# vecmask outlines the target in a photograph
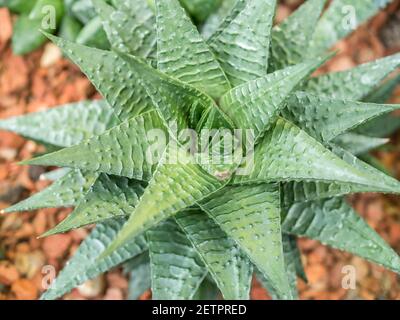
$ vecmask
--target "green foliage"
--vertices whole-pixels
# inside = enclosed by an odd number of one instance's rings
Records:
[[[384,104],[399,81],[399,77],[381,82],[400,65],[400,54],[392,55],[345,71],[312,77],[312,73],[331,57],[325,51],[351,30],[341,30],[343,15],[339,6],[353,4],[357,17],[356,24],[363,22],[378,11],[378,5],[360,1],[334,0],[320,19],[325,0],[309,0],[281,24],[273,27],[276,0],[179,1],[175,0],[140,1],[136,0],[65,1],[68,16],[86,25],[78,36],[74,25],[65,26],[65,39],[45,33],[88,76],[105,100],[79,103],[0,121],[0,128],[12,131],[59,150],[28,160],[23,164],[60,166],[62,171],[53,171],[43,177],[55,181],[47,189],[9,208],[5,212],[56,206],[75,206],[75,210],[63,221],[43,236],[47,236],[91,224],[97,225],[41,299],[55,299],[85,281],[122,263],[130,277],[129,298],[136,299],[151,286],[153,299],[193,299],[216,298],[220,292],[225,299],[248,299],[254,272],[275,299],[297,299],[296,277],[306,280],[296,241],[298,237],[307,237],[362,257],[400,273],[400,257],[354,211],[342,197],[348,194],[362,192],[400,193],[400,183],[380,170],[379,166],[364,153],[387,142],[383,137],[399,126],[388,114],[400,106]],[[213,155],[202,149],[197,153],[190,149],[181,135],[183,128],[200,134],[203,129],[223,129],[231,133],[236,129],[253,129],[254,150],[247,145],[234,148],[254,156],[248,175],[239,175],[240,162],[218,164],[200,161],[202,156]],[[217,143],[217,155],[226,156],[214,133],[208,139]],[[155,128],[166,135],[163,142],[149,134]],[[161,142],[161,151],[149,158],[148,150]],[[358,158],[359,154],[373,167]]]

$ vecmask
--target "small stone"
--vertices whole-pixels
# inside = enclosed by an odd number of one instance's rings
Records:
[[[108,288],[106,292],[104,298],[104,300],[123,300],[124,297],[123,296],[122,290],[117,288]]]
[[[29,279],[33,278],[34,276],[40,269],[44,264],[45,262],[45,258],[42,252],[41,252],[37,250],[36,251],[28,253],[17,253],[15,257],[15,265],[18,270],[20,274],[24,275]]]
[[[51,43],[47,43],[45,46],[43,54],[40,61],[40,66],[45,68],[54,65],[57,61],[61,59],[62,55],[61,51],[55,44]]]
[[[83,297],[88,298],[94,298],[101,294],[103,291],[104,293],[105,285],[105,280],[103,275],[102,275],[94,279],[90,280],[89,280],[84,283],[77,288],[79,292]]]
[[[32,300],[37,299],[38,295],[38,291],[34,283],[26,279],[20,279],[18,280],[12,284],[11,290],[15,295],[17,300]]]
[[[67,251],[71,243],[71,236],[67,234],[58,234],[56,235],[50,236],[45,238],[43,242],[43,249],[47,257],[51,259],[55,259],[63,257]]]
[[[46,213],[42,210],[39,210],[32,222],[34,229],[36,235],[40,235],[44,233],[46,231],[47,221]]]
[[[9,262],[7,261],[1,261],[0,264],[0,283],[6,285],[10,285],[18,279],[19,279],[19,274],[17,268]]]

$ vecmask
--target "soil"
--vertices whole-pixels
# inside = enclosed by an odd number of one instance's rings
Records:
[[[12,54],[10,43],[14,19],[7,9],[0,9],[0,119],[46,109],[62,104],[88,99],[97,99],[99,95],[90,83],[73,64],[63,58],[59,50],[53,45],[48,43],[41,49],[22,57]],[[50,265],[58,272],[88,234],[89,229],[81,229],[41,239],[36,238],[46,230],[53,227],[70,213],[72,209],[43,209],[32,212],[24,212],[6,215],[0,218],[0,299],[37,299],[43,290],[44,267]],[[300,244],[309,282],[299,281],[300,299],[400,299],[400,277],[393,273],[354,256],[321,245],[316,241],[301,239]],[[394,2],[384,11],[336,46],[340,52],[321,72],[344,70],[365,62],[400,51],[400,0]],[[17,162],[44,150],[42,146],[11,133],[0,131],[0,210],[45,188],[49,183],[38,178],[46,170],[39,167],[18,166]],[[354,207],[383,238],[400,253],[400,197],[374,194],[362,194],[349,198]],[[63,299],[126,299],[128,282],[119,267],[72,291]],[[400,179],[400,132],[391,137],[390,147],[375,154],[395,176]],[[356,267],[357,284],[355,289],[342,289],[343,269],[347,264]],[[279,5],[277,20],[281,21],[303,1],[287,0]],[[251,295],[253,299],[269,299],[268,293],[255,281]],[[400,103],[400,87],[390,101]],[[140,298],[147,299],[152,296],[147,292]]]

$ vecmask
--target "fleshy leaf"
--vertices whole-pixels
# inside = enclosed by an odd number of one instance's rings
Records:
[[[146,111],[153,109],[153,104],[145,89],[135,77],[135,75],[129,70],[126,62],[114,52],[97,49],[77,44],[46,34],[56,45],[60,47],[63,51],[74,63],[78,65],[114,110],[119,120],[123,121]]]
[[[207,275],[199,287],[196,293],[193,298],[193,300],[217,300],[218,298],[219,292],[218,288],[213,280]]]
[[[347,150],[355,155],[359,155],[367,152],[383,145],[389,142],[389,139],[383,138],[377,138],[358,134],[350,132],[338,136],[332,141],[336,144]]]
[[[315,30],[315,26],[318,20],[326,2],[326,0],[307,0],[304,4],[281,23],[273,28],[272,33],[271,49],[269,67],[269,73],[284,68],[288,66],[297,64],[302,62],[306,55],[309,44]]]
[[[283,231],[292,234],[299,236],[304,236],[321,242],[335,248],[349,252],[381,265],[400,274],[400,258],[396,252],[391,249],[381,237],[373,230],[368,225],[341,197],[312,202],[295,204],[288,210],[283,222],[282,227]]]
[[[398,129],[400,128],[400,118],[389,114],[385,114],[362,125],[355,129],[355,132],[366,135],[376,137],[387,137],[394,133]],[[400,83],[400,74],[392,79],[386,81],[362,100],[375,103],[383,103],[387,102],[392,95],[394,91]]]
[[[390,179],[390,183],[386,178],[385,180],[375,181],[375,177],[371,172],[362,170],[351,165],[341,159],[303,131],[288,121],[280,118],[275,125],[265,136],[255,150],[254,157],[254,166],[251,174],[244,176],[236,176],[234,182],[237,183],[282,181],[314,181],[355,184],[384,189],[390,192],[400,192],[400,185],[397,181]]]
[[[365,97],[364,96],[363,101],[367,102],[376,103],[384,103],[388,101],[392,95],[397,86],[400,84],[400,74],[388,80],[387,80],[378,87],[372,92]]]
[[[323,96],[317,96],[304,92],[296,92],[290,96],[288,103],[288,107],[282,110],[282,116],[300,127],[312,136],[321,141],[329,141],[348,130],[352,129],[361,124],[384,113],[388,113],[397,109],[400,109],[400,105],[390,105],[366,103],[344,100],[334,99]]]
[[[297,277],[299,274],[302,279],[306,279],[305,274],[303,269],[299,250],[297,246],[296,239],[293,235],[283,234],[282,236],[283,248],[285,263],[286,271],[291,289],[293,298],[298,299]],[[256,270],[257,278],[268,291],[271,295],[274,300],[279,299],[279,297],[269,281],[260,271]]]
[[[104,29],[111,44],[117,50],[144,58],[154,58],[156,50],[156,42],[155,15],[147,3],[147,1],[139,0],[113,0],[113,3],[116,8],[106,4],[103,0],[92,0],[97,12],[102,20]]]
[[[338,41],[351,33],[360,25],[376,14],[389,3],[393,0],[365,1],[343,0],[334,0],[322,17],[316,27],[312,42],[307,54],[311,55],[318,55],[329,49]]]
[[[224,0],[180,0],[181,3],[190,14],[192,16],[193,16],[197,23],[203,22],[207,17],[219,7]]]
[[[88,172],[83,172],[79,170],[72,170],[67,174],[54,182],[49,187],[18,203],[4,210],[4,213],[33,210],[42,208],[65,207],[69,207],[77,205],[82,200],[89,189],[95,182],[98,176],[98,173]]]
[[[167,220],[155,228],[147,232],[148,239],[151,271],[151,276],[152,298],[155,300],[187,300],[192,299],[197,290],[207,273],[207,269],[204,266],[199,256],[194,248],[183,232],[173,220]]]
[[[45,233],[42,237],[64,232],[90,224],[100,222],[117,217],[125,217],[130,215],[139,201],[140,196],[144,193],[145,183],[123,177],[109,176],[105,174],[101,174],[89,191],[71,214],[69,215],[55,227]]]
[[[133,56],[120,53],[120,55],[126,62],[126,66],[137,78],[143,85],[149,97],[151,97],[153,104],[163,120],[167,128],[171,129],[172,125],[176,127],[176,131],[180,132],[181,130],[190,128],[194,129],[205,114],[211,110],[219,110],[212,98],[195,88],[169,76],[149,66]],[[218,113],[220,122],[225,121],[222,114]],[[174,130],[169,130],[174,138],[178,137]]]
[[[79,168],[87,170],[96,171],[143,180],[149,180],[156,166],[148,157],[148,152],[153,143],[149,134],[150,130],[162,130],[163,126],[162,122],[155,111],[151,111],[132,118],[109,130],[98,136],[95,136],[75,146],[67,148],[26,161],[25,164],[36,165],[52,165]]]
[[[124,272],[129,274],[128,293],[128,300],[137,300],[146,290],[150,289],[151,285],[151,272],[150,267],[149,252],[145,252],[132,259],[127,261],[123,266]]]
[[[98,259],[99,255],[104,249],[114,238],[125,222],[125,219],[117,218],[104,223],[98,224],[88,237],[82,243],[74,255],[48,289],[41,297],[42,300],[52,300],[58,298],[89,279],[91,279],[121,263],[129,259],[134,257],[147,250],[147,243],[143,235],[134,239],[122,247],[115,251],[109,256],[103,259]]]
[[[178,148],[168,147],[161,160],[159,165],[135,210],[118,236],[107,249],[103,256],[111,254],[118,247],[162,221],[195,204],[202,199],[222,187],[227,181],[220,181],[206,172],[197,164],[193,162],[193,157],[184,150]]]
[[[292,90],[306,77],[320,65],[322,60],[304,63],[277,71],[264,77],[243,84],[234,88],[222,97],[220,103],[221,108],[235,124],[235,128],[249,129],[253,129],[256,139],[267,129],[269,124],[276,120],[280,108],[284,107],[283,103]]]
[[[221,25],[227,17],[231,14],[232,10],[236,6],[238,2],[244,6],[246,0],[223,0],[221,6],[215,12],[211,13],[201,27],[201,31],[202,35],[205,39],[208,39],[217,31],[219,27],[223,30],[225,28]],[[226,26],[230,23],[225,22]]]
[[[225,22],[224,29],[216,32],[218,33],[210,38],[209,44],[215,53],[230,82],[234,87],[243,83],[266,75],[267,73],[271,30],[275,13],[276,0],[247,0],[244,5],[240,3],[236,6],[241,9],[237,15],[232,14]]]
[[[213,97],[218,98],[231,88],[225,75],[215,57],[177,0],[156,0],[157,16],[157,69],[168,74],[203,91]]]
[[[57,146],[66,147],[79,143],[83,140],[102,133],[106,130],[118,124],[118,119],[114,116],[113,111],[104,101],[84,101],[70,104],[59,107],[6,119],[0,121],[0,129],[12,131],[30,139]]]
[[[77,44],[100,49],[105,50],[110,50],[110,44],[107,38],[107,36],[103,28],[102,22],[100,17],[96,16],[86,24],[84,26],[80,31],[75,40]]]
[[[330,73],[310,79],[307,83],[304,89],[305,91],[319,95],[327,95],[337,99],[360,100],[365,96],[371,92],[373,88],[377,86],[383,79],[393,71],[400,66],[400,53],[380,59],[361,65],[345,71]]]
[[[228,300],[248,300],[252,275],[252,267],[247,258],[241,251],[234,241],[228,237],[212,219],[205,213],[198,209],[192,209],[180,213],[175,216],[176,221],[193,245],[222,293],[224,298]]]
[[[346,194],[364,192],[377,192],[394,193],[398,192],[398,181],[365,163],[357,158],[349,152],[337,146],[330,145],[330,147],[334,153],[344,161],[356,169],[362,171],[370,176],[371,181],[376,181],[376,184],[365,185],[350,183],[342,183],[336,182],[330,183],[318,181],[312,181],[286,182],[281,184],[282,190],[282,203],[283,207],[290,207],[293,203],[310,201],[327,198],[341,196]]]
[[[280,219],[280,202],[279,189],[276,184],[261,184],[257,185],[247,186],[226,187],[200,202],[200,206],[220,227],[230,237],[235,240],[243,251],[247,254],[249,258],[263,274],[264,276],[268,278],[280,299],[291,299],[292,297],[290,288],[285,270],[281,236]]]

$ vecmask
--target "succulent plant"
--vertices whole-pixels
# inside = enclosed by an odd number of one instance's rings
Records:
[[[275,299],[294,299],[298,297],[296,283],[298,276],[306,280],[296,241],[297,237],[307,237],[367,259],[399,273],[400,257],[346,202],[344,195],[361,192],[400,193],[400,182],[356,157],[388,141],[381,137],[399,126],[389,113],[400,106],[384,104],[400,77],[381,82],[400,65],[400,54],[393,55],[341,72],[312,76],[313,72],[333,56],[326,51],[353,30],[343,22],[343,6],[353,6],[358,25],[380,10],[377,1],[335,0],[322,15],[326,0],[308,0],[280,25],[273,26],[276,7],[275,0],[224,0],[216,10],[214,0],[200,0],[187,3],[208,10],[192,21],[178,0],[157,0],[152,3],[140,0],[114,0],[111,5],[102,0],[92,0],[112,48],[108,51],[88,47],[46,34],[88,76],[105,100],[81,102],[0,121],[0,128],[16,132],[25,137],[59,149],[22,163],[32,165],[58,166],[62,168],[46,175],[55,182],[46,189],[7,209],[5,213],[48,207],[75,207],[74,211],[62,222],[42,236],[47,236],[92,224],[96,226],[42,297],[47,300],[57,298],[87,280],[120,264],[133,275],[130,297],[135,298],[151,286],[153,299],[187,299],[216,297],[219,291],[225,299],[248,299],[253,273],[257,276]],[[189,150],[181,134],[186,128],[198,134],[208,130],[211,135],[206,137],[218,147],[211,152],[207,149]],[[221,130],[230,133],[239,157],[234,159],[221,148]],[[149,161],[148,151],[161,141],[149,132],[162,132],[166,138],[164,148]],[[214,154],[221,155],[222,162],[209,161]],[[251,163],[250,169],[243,174],[243,166]],[[231,134],[241,128],[240,135]]]

